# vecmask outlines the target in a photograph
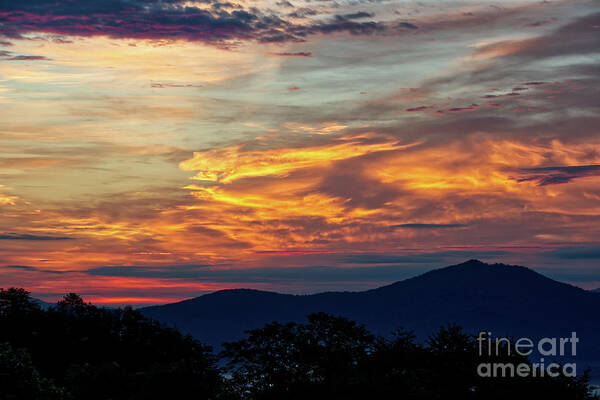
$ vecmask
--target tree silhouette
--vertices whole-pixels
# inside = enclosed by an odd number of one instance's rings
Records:
[[[94,400],[188,398],[211,399],[225,394],[215,357],[208,348],[192,338],[148,319],[130,308],[114,310],[95,307],[74,294],[68,294],[56,306],[46,311],[41,310],[29,297],[29,292],[17,289],[0,290],[1,309],[0,318],[0,343],[8,342],[14,347],[27,350],[31,355],[31,360],[41,375],[52,379],[67,390],[74,399]]]
[[[42,310],[23,289],[9,288],[0,293],[0,400],[148,400],[161,399],[236,400],[307,399],[350,400],[367,398],[417,400],[504,400],[508,398],[563,400],[598,400],[591,393],[588,374],[575,378],[567,376],[485,378],[476,373],[480,362],[531,363],[526,357],[515,355],[514,349],[506,346],[495,356],[479,355],[476,339],[455,325],[446,325],[435,332],[423,343],[419,343],[411,332],[399,329],[389,337],[375,337],[364,326],[342,317],[319,313],[309,315],[304,323],[268,323],[263,328],[249,331],[245,339],[225,344],[221,356],[225,371],[217,367],[219,361],[209,348],[191,337],[149,319],[131,308],[115,309],[98,308],[72,293],[47,310]]]
[[[483,361],[530,363],[525,357],[503,351],[497,356],[483,357],[479,354],[476,340],[456,325],[444,326],[430,336],[423,346],[416,343],[413,333],[400,329],[389,339],[373,337],[364,327],[346,319],[321,313],[309,315],[307,324],[273,322],[260,329],[249,331],[246,339],[224,345],[223,355],[230,360],[229,367],[236,390],[245,400],[275,399],[362,399],[366,398],[387,399],[455,399],[500,400],[511,396],[519,398],[570,399],[585,400],[598,399],[591,394],[588,377],[570,378],[565,376],[538,378],[481,378],[477,372],[477,365]]]
[[[375,347],[375,338],[364,327],[344,318],[319,313],[309,315],[307,324],[288,323],[284,324],[273,322],[260,329],[248,331],[248,338],[241,341],[224,344],[223,356],[230,359],[229,367],[239,392],[249,398],[264,399],[287,398],[292,399],[326,395],[330,398],[337,396],[345,396],[351,386],[360,380],[359,367]]]

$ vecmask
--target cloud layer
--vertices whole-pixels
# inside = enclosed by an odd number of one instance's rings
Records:
[[[25,2],[0,2],[0,148],[0,286],[19,285],[50,300],[66,290],[80,292],[101,303],[169,301],[234,286],[304,293],[325,290],[364,289],[472,258],[531,266],[550,275],[586,287],[600,287],[597,265],[600,231],[599,11],[597,2],[579,0],[560,2],[514,1],[495,8],[487,4],[433,2],[244,2],[116,1],[83,2],[34,0]]]

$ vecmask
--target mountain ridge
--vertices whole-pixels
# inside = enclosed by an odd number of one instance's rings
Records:
[[[479,330],[491,330],[494,334],[527,337],[564,337],[572,331],[580,332],[588,353],[600,354],[600,320],[594,317],[600,307],[600,298],[596,294],[568,284],[555,281],[526,267],[497,264],[487,264],[477,260],[470,261],[429,271],[418,276],[377,288],[359,292],[328,292],[305,295],[297,295],[247,289],[228,289],[175,303],[139,309],[144,315],[174,326],[214,346],[219,346],[221,342],[240,339],[245,330],[258,328],[271,321],[302,321],[308,313],[320,311],[343,316],[364,324],[374,332],[386,335],[401,326],[414,331],[422,339],[442,325],[456,323],[473,333]]]

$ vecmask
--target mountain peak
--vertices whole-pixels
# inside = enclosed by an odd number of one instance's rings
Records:
[[[461,264],[464,265],[475,265],[484,266],[488,266],[489,264],[483,262],[477,259],[471,259],[467,261]]]
[[[477,259],[471,259],[469,260],[464,262],[447,268],[453,268],[451,267],[460,268],[477,268],[490,267],[497,264],[489,264],[484,262]]]

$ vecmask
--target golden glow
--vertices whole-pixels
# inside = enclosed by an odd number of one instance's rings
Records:
[[[193,178],[198,180],[217,181],[224,183],[229,183],[242,178],[269,176],[267,175],[284,176],[292,171],[359,156],[375,152],[406,149],[418,144],[401,145],[394,142],[387,143],[364,144],[351,138],[340,140],[342,143],[335,143],[327,147],[276,149],[268,151],[253,150],[245,151],[240,146],[236,146],[202,152],[195,152],[193,158],[180,163],[180,168],[185,171],[201,171]]]

